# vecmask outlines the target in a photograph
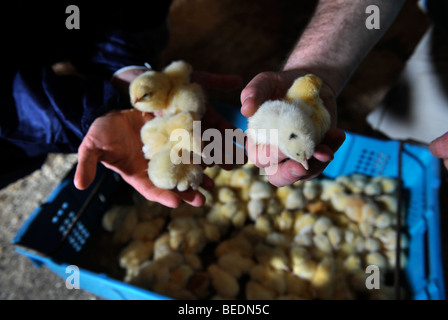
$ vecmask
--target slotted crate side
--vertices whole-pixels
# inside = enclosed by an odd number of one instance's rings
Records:
[[[405,204],[406,216],[404,223],[409,238],[408,261],[405,271],[406,280],[412,298],[418,300],[425,299],[445,299],[444,277],[442,265],[439,206],[438,201],[438,190],[440,186],[440,173],[438,159],[432,156],[427,148],[404,143],[402,154],[402,181],[407,200]],[[359,173],[371,176],[377,176],[381,175],[398,178],[399,141],[385,141],[346,132],[347,137],[345,142],[337,152],[334,159],[324,172],[326,176],[334,178],[340,175]]]
[[[70,262],[75,260],[77,255],[81,252],[84,245],[99,224],[102,214],[113,201],[116,193],[120,188],[121,178],[117,174],[98,164],[96,178],[89,188],[82,191],[75,188],[73,181],[75,167],[71,170],[42,205],[38,206],[10,242],[19,247],[29,248],[39,253],[43,256],[48,256],[60,261]]]

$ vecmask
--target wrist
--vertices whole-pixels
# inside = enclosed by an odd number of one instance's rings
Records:
[[[305,48],[297,50],[290,56],[283,67],[283,71],[299,71],[307,73],[311,73],[321,78],[325,86],[328,90],[330,94],[336,97],[339,95],[352,75],[353,68],[349,66],[346,66],[342,63],[335,63],[335,61],[341,61],[335,57],[326,59],[324,55],[316,54],[315,48]]]
[[[152,70],[146,66],[138,66],[130,65],[132,66],[127,66],[120,69],[114,72],[112,76],[110,81],[115,88],[124,93],[128,93],[129,85],[132,81],[134,79],[141,74],[147,71]]]

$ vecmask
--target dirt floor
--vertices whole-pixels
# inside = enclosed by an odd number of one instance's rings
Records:
[[[171,35],[170,41],[161,58],[160,66],[174,59],[183,59],[190,62],[195,69],[219,73],[231,73],[241,75],[246,83],[259,72],[270,70],[278,70],[284,61],[313,10],[316,1],[224,0],[220,1],[204,0],[174,0],[170,13]],[[92,294],[79,290],[68,290],[63,280],[45,268],[36,269],[27,258],[16,253],[10,242],[20,227],[24,223],[36,206],[43,203],[65,174],[76,162],[76,155],[50,155],[41,169],[0,191],[0,299],[99,299]],[[378,105],[398,77],[406,62],[429,25],[428,20],[413,1],[409,1],[392,27],[368,56],[339,98],[339,123],[341,128],[350,131],[365,134],[371,133],[365,122],[365,116]],[[211,92],[212,99],[230,103],[239,106],[239,90],[224,92]]]

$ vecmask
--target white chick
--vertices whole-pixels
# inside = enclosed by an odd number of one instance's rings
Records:
[[[283,233],[277,232],[273,232],[269,234],[267,234],[266,239],[266,243],[267,243],[273,246],[282,247],[288,247],[291,242],[291,240],[289,236]]]
[[[304,182],[303,190],[303,194],[307,200],[313,200],[317,198],[320,195],[321,191],[320,183],[316,180],[310,180]]]
[[[254,221],[255,221],[261,217],[265,208],[265,204],[262,200],[256,199],[252,199],[248,202],[247,206],[248,214],[251,220]]]
[[[319,94],[322,83],[321,79],[309,73],[308,75],[298,78],[289,89],[284,100],[267,101],[263,103],[254,115],[249,118],[248,127],[248,135],[255,144],[273,145],[278,147],[280,151],[290,158],[302,164],[302,166],[308,171],[308,161],[312,156],[316,147],[321,141],[323,137],[330,127],[330,115],[324,106]],[[271,129],[276,131],[271,133]]]
[[[294,226],[294,231],[296,234],[301,233],[307,233],[312,231],[314,224],[317,219],[315,214],[310,213],[305,213],[297,218],[295,221]]]
[[[332,222],[331,219],[325,216],[320,216],[315,222],[313,226],[313,232],[316,234],[321,234],[327,232],[328,229],[332,226]]]
[[[372,181],[371,181],[367,183],[364,188],[364,193],[369,196],[374,196],[378,195],[382,193],[382,188],[380,184],[376,182]]]
[[[307,247],[312,245],[313,244],[312,233],[308,232],[310,233],[299,233],[295,235],[293,240],[296,245]]]
[[[269,198],[273,195],[273,191],[270,185],[267,183],[260,181],[254,181],[250,187],[249,191],[249,195],[250,199],[260,200]]]
[[[334,249],[338,249],[342,241],[343,237],[343,236],[342,232],[340,228],[336,226],[332,226],[328,229],[327,233],[328,239],[330,242],[333,248]]]
[[[392,219],[390,214],[386,211],[381,213],[375,218],[374,223],[375,227],[380,229],[384,229],[390,227],[392,223]]]
[[[317,256],[324,256],[332,251],[332,246],[328,238],[325,234],[320,233],[313,236],[313,241],[314,245],[318,250],[318,252],[315,252]]]
[[[291,191],[286,198],[285,207],[286,209],[291,210],[304,209],[307,203],[305,198],[301,189],[297,188]]]

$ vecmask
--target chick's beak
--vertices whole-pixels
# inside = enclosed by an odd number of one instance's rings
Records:
[[[301,164],[305,169],[306,170],[310,169],[309,168],[308,162],[306,159],[300,162]]]
[[[136,97],[135,97],[133,101],[134,106],[137,102],[141,101],[141,99],[140,99]]]

